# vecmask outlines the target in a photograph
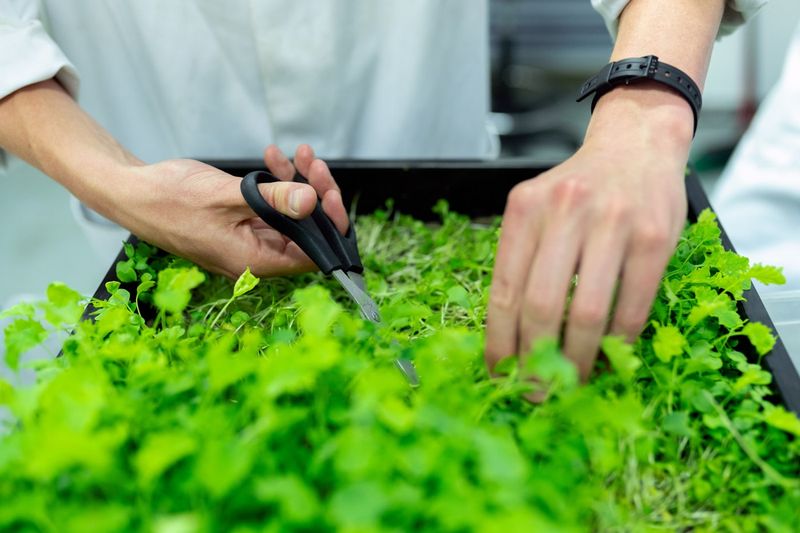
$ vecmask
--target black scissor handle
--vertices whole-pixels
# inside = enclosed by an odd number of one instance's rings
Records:
[[[268,204],[259,191],[258,184],[281,181],[265,171],[255,171],[246,175],[241,181],[241,191],[247,203],[262,220],[297,244],[326,275],[337,269],[348,271],[363,272],[363,267],[358,252],[355,231],[351,221],[346,235],[342,236],[328,216],[324,212],[319,198],[310,217],[298,221],[281,213]],[[294,182],[308,183],[303,177],[295,175]]]

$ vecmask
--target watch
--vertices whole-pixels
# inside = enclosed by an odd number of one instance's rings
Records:
[[[612,62],[606,65],[596,74],[584,82],[580,88],[576,101],[581,101],[594,93],[591,109],[593,110],[599,98],[614,88],[621,85],[628,85],[647,80],[659,82],[673,89],[685,99],[691,107],[694,118],[694,131],[696,132],[698,121],[699,112],[702,106],[702,96],[700,90],[694,81],[683,71],[671,65],[659,61],[655,54],[642,57],[625,59]]]

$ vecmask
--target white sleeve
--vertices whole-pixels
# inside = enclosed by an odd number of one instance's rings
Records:
[[[39,16],[38,2],[34,0],[0,0],[0,99],[26,86],[55,77],[59,83],[76,99],[79,88],[79,78],[75,68],[45,30]],[[5,163],[5,152],[0,148],[0,171]]]
[[[0,74],[0,99],[25,86],[55,77],[73,97],[77,97],[79,82],[77,71],[45,30],[39,17],[38,2],[29,0],[0,0]]]
[[[726,0],[726,5],[719,31],[718,38],[733,32],[738,26],[742,24],[754,15],[769,0]],[[619,16],[630,0],[591,0],[592,5],[597,12],[601,14],[612,37],[616,38],[619,21]]]

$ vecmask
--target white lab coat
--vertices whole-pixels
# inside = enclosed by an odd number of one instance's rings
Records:
[[[800,289],[800,25],[795,31],[780,79],[761,106],[751,126],[740,142],[712,197],[712,203],[726,231],[739,252],[758,262],[784,266],[788,286],[763,286],[764,291],[777,290]]]
[[[189,156],[209,158],[257,157],[270,141],[290,152],[301,142],[311,143],[322,156],[364,158],[474,158],[495,155],[486,123],[489,105],[487,0],[190,0],[111,2],[104,0],[0,0],[0,98],[28,84],[55,76],[75,96],[79,92],[82,106],[136,155],[147,161]],[[724,31],[751,14],[767,0],[728,0]],[[613,33],[618,16],[629,0],[591,0]]]
[[[273,142],[291,154],[298,143],[309,142],[322,156],[365,158],[472,158],[490,156],[491,144],[486,125],[489,104],[487,0],[472,0],[468,10],[460,0],[383,0],[377,3],[360,0],[299,1],[295,0],[138,0],[134,2],[109,2],[105,0],[0,0],[3,30],[0,34],[0,97],[26,84],[55,76],[76,96],[80,74],[80,100],[83,107],[136,155],[149,162],[175,157],[230,158],[258,158],[266,145]]]
[[[488,0],[188,0],[111,2],[107,0],[0,0],[0,98],[32,83],[56,77],[84,108],[139,158],[149,162],[176,157],[219,158],[254,158],[271,142],[290,152],[303,141],[311,144],[321,156],[331,158],[480,158],[495,155],[496,147],[486,126],[489,107]],[[728,0],[725,29],[751,15],[765,0]],[[591,0],[612,31],[627,0]],[[86,222],[86,210],[74,205],[79,222]],[[118,244],[119,233],[102,239]]]

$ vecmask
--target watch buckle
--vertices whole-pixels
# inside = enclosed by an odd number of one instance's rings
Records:
[[[654,77],[659,64],[659,60],[657,56],[653,55],[646,56],[647,62],[645,66],[645,74],[647,78],[651,79]]]

